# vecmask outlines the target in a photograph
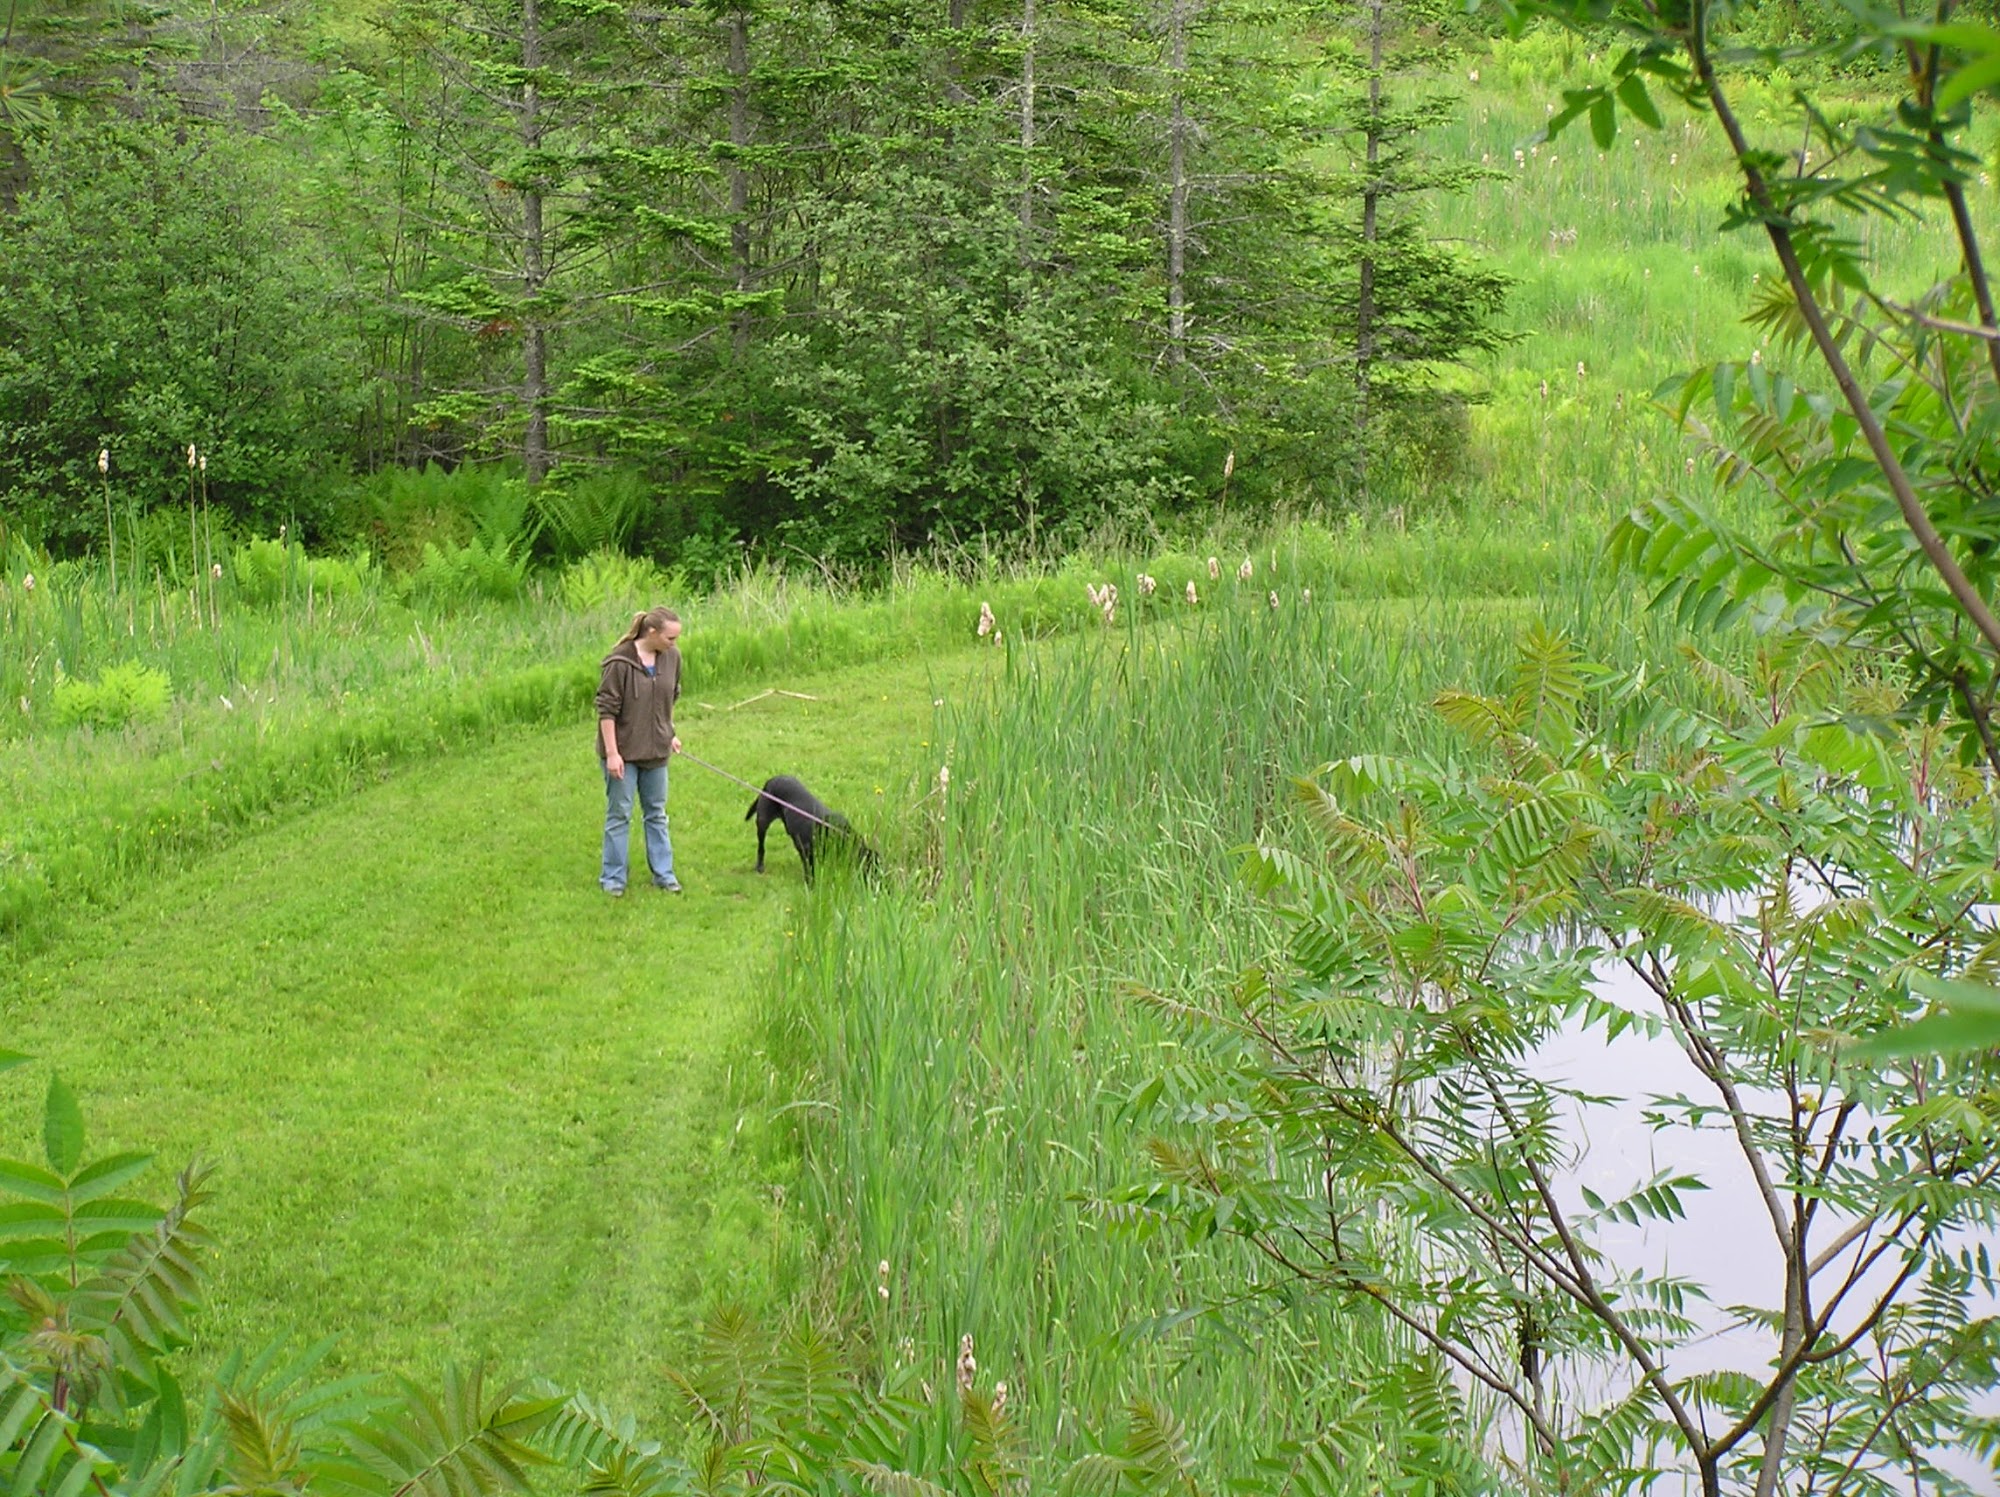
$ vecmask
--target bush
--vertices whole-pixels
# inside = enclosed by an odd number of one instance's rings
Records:
[[[566,567],[561,576],[559,588],[562,604],[572,612],[584,612],[616,604],[633,611],[652,606],[651,600],[672,589],[659,569],[649,562],[625,556],[614,550],[597,550]]]
[[[336,458],[353,398],[347,320],[332,314],[330,286],[283,216],[284,165],[262,144],[233,131],[121,119],[64,128],[26,146],[32,187],[0,225],[0,425],[9,435],[0,455],[0,506],[58,550],[77,550],[104,540],[98,450],[109,446],[119,504],[147,512],[186,507],[186,445],[195,440],[209,459],[207,476],[218,528],[228,516],[272,526],[287,517],[290,495]]]
[[[448,471],[433,463],[420,468],[387,468],[362,481],[354,492],[351,507],[361,512],[367,541],[392,571],[409,571],[421,567],[431,546],[446,551],[476,539],[487,550],[525,551],[540,526],[522,481],[495,467],[467,465]]]
[[[491,546],[476,537],[461,547],[425,543],[421,563],[407,581],[409,595],[414,599],[448,605],[482,600],[507,601],[519,598],[525,585],[527,569],[526,553],[516,555],[505,545]]]
[[[59,722],[68,727],[83,726],[105,730],[119,730],[136,723],[152,723],[164,717],[172,699],[171,681],[164,673],[135,662],[124,662],[107,667],[94,682],[62,680],[55,687],[55,704]]]
[[[263,606],[290,598],[349,599],[361,596],[369,563],[365,554],[352,558],[309,557],[301,545],[257,538],[236,550],[230,566],[241,600]]]

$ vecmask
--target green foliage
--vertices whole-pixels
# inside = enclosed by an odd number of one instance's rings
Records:
[[[57,683],[54,696],[57,721],[67,727],[84,726],[109,731],[162,720],[174,697],[170,678],[164,673],[133,660],[107,665],[93,681],[63,680]]]
[[[187,444],[206,452],[212,497],[223,512],[275,530],[302,480],[333,457],[344,412],[339,335],[326,324],[327,286],[291,237],[272,190],[282,168],[266,151],[225,131],[196,129],[179,138],[171,125],[107,121],[59,131],[27,152],[36,183],[0,227],[0,420],[12,434],[0,457],[0,501],[59,547],[79,546],[104,534],[97,451],[108,446],[120,504],[142,512],[188,501]]]
[[[459,546],[425,541],[421,559],[404,584],[413,598],[435,605],[449,606],[478,601],[507,601],[520,597],[526,584],[529,558],[504,544],[492,546],[476,537]]]
[[[628,548],[651,502],[640,476],[628,470],[589,473],[573,479],[565,475],[536,489],[533,505],[543,539],[558,560],[567,561],[596,555],[621,553]]]
[[[522,482],[497,466],[465,464],[447,470],[433,462],[420,467],[389,466],[357,484],[347,501],[358,509],[363,536],[393,572],[411,572],[424,565],[427,547],[446,553],[475,540],[484,552],[526,553],[541,522]]]
[[[645,600],[685,591],[670,585],[657,568],[645,561],[630,558],[617,551],[598,551],[585,555],[563,569],[556,589],[565,607],[577,612],[613,607],[633,612],[653,605]]]
[[[324,603],[335,600],[352,601],[361,598],[369,569],[367,558],[309,557],[301,544],[255,538],[232,553],[231,572],[239,599],[262,606],[314,597]]]
[[[1170,1007],[1191,1047],[1135,1094],[1174,1136],[1155,1151],[1161,1174],[1126,1207],[1261,1245],[1290,1281],[1392,1309],[1397,1321],[1496,1401],[1511,1462],[1551,1489],[1645,1490],[1666,1472],[1687,1472],[1706,1492],[1798,1489],[1849,1472],[1931,1471],[1927,1452],[1978,1443],[1973,1395],[2000,1354],[2000,1323],[1978,1310],[1983,1272],[1961,1267],[1956,1239],[2000,1215],[2000,1067],[1990,1049],[1938,1057],[1878,1042],[1874,1053],[1904,1057],[1886,1071],[1845,1039],[1898,1035],[1941,978],[1988,982],[2000,936],[1966,911],[1989,901],[1997,847],[1983,785],[1940,759],[1935,731],[1898,739],[1842,718],[1825,660],[1809,650],[1763,656],[1749,674],[1700,665],[1722,708],[1692,711],[1659,699],[1645,670],[1608,672],[1545,632],[1528,636],[1505,693],[1443,693],[1437,710],[1471,746],[1463,758],[1343,757],[1298,788],[1318,831],[1311,851],[1266,838],[1247,856],[1244,877],[1292,922],[1288,959],[1249,969],[1227,994],[1191,983]],[[1610,1197],[1570,1185],[1573,1114],[1605,1090],[1551,1080],[1537,1053],[1557,1035],[1649,1033],[1685,1056],[1690,1081],[1634,1099],[1662,1134],[1715,1120],[1738,1142],[1736,1168],[1760,1218],[1740,1251],[1767,1253],[1780,1296],[1729,1312],[1764,1340],[1741,1373],[1690,1375],[1717,1312],[1714,1286],[1681,1272],[1639,1267],[1612,1242],[1621,1224],[1674,1240],[1692,1193],[1719,1183],[1668,1168]]]

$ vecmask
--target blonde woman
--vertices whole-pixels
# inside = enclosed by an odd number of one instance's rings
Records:
[[[612,897],[623,897],[628,877],[631,811],[635,790],[641,807],[646,858],[655,886],[672,894],[683,892],[674,872],[666,810],[669,758],[682,747],[673,727],[672,710],[680,692],[681,660],[677,645],[683,627],[677,614],[663,607],[636,614],[630,628],[604,659],[595,704],[598,722],[598,747],[608,795],[599,886]]]

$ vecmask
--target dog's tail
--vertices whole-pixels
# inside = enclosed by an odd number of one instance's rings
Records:
[[[760,790],[758,794],[753,800],[743,819],[748,821],[754,818],[764,798],[763,794]]]

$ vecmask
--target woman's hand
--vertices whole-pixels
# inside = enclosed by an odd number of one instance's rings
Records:
[[[614,750],[607,753],[605,760],[605,769],[610,778],[620,780],[624,779],[624,762],[621,756]]]
[[[682,742],[677,735],[672,738],[670,752],[679,754],[682,750]]]

